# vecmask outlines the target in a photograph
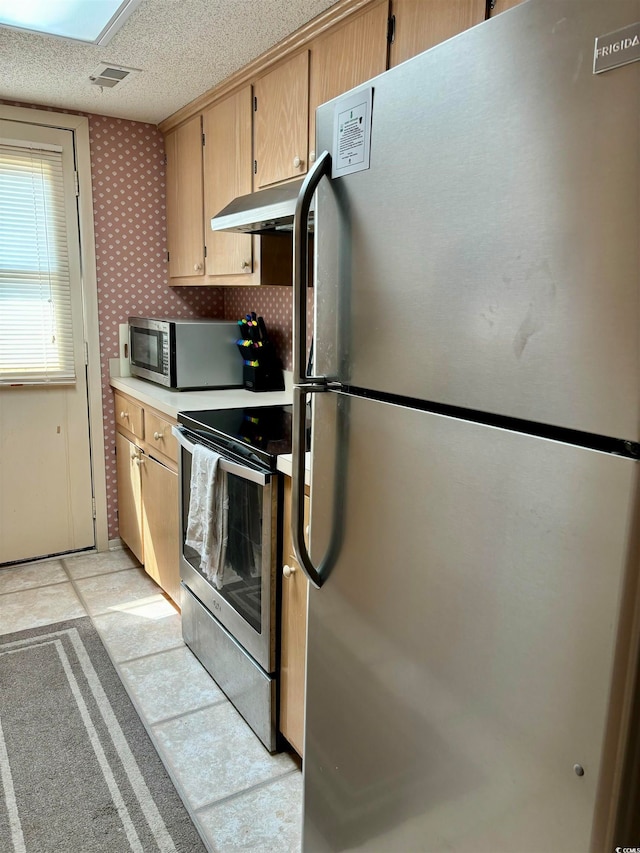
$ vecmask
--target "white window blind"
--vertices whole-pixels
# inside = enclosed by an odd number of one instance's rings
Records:
[[[69,268],[61,149],[53,146],[31,147],[12,141],[0,143],[0,384],[73,384],[75,379]]]

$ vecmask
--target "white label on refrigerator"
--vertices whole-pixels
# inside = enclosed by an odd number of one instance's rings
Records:
[[[370,168],[370,148],[373,87],[352,93],[337,100],[335,107],[332,160],[332,178],[339,177]]]

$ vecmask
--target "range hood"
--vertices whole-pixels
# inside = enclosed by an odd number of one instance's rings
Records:
[[[215,231],[231,231],[247,233],[263,234],[292,231],[294,214],[298,195],[304,179],[300,179],[292,182],[265,189],[236,198],[211,219],[211,228]],[[313,211],[312,205],[308,227],[312,231]]]

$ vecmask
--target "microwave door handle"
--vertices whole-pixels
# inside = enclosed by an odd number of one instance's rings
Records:
[[[271,474],[259,471],[239,464],[221,456],[219,463],[219,469],[227,473],[262,486],[266,485],[271,480]],[[196,444],[188,440],[180,427],[172,426],[172,433],[182,447],[192,455]]]

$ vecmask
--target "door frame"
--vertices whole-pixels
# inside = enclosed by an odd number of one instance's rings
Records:
[[[83,333],[87,348],[87,386],[91,472],[95,509],[94,530],[96,551],[105,551],[109,549],[108,531],[105,457],[99,329],[97,281],[93,208],[91,164],[88,117],[84,116],[0,104],[0,118],[36,125],[65,129],[73,132],[78,179],[78,219],[80,247],[82,301],[83,305]]]

